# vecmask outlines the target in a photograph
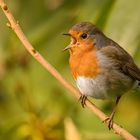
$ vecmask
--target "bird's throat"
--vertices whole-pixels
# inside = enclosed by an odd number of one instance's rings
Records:
[[[94,49],[93,48],[91,52],[91,50],[89,51],[84,52],[82,51],[74,53],[75,52],[70,52],[70,57],[69,61],[72,74],[75,80],[76,79],[77,79],[78,76],[95,77],[99,74],[100,70],[98,63],[98,61],[96,55],[96,50]]]

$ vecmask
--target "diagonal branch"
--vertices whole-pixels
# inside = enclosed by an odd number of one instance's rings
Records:
[[[10,22],[6,25],[8,26],[13,30],[24,46],[31,55],[43,66],[46,70],[50,72],[50,74],[58,80],[66,89],[70,91],[72,95],[73,95],[78,99],[80,96],[80,92],[76,89],[70,84],[68,83],[66,79],[64,79],[60,73],[46,60],[44,59],[40,53],[36,51],[28,40],[27,38],[21,29],[18,22],[15,19],[12,14],[9,10],[8,6],[5,4],[3,0],[0,0],[0,6],[2,9],[5,15],[9,21]],[[115,133],[119,135],[123,138],[127,140],[137,140],[137,138],[135,137],[130,133],[115,123],[113,123],[113,129]],[[86,100],[86,104],[87,108],[88,108],[99,118],[103,121],[108,117],[98,108],[91,102],[88,100]],[[107,125],[107,122],[106,123]]]

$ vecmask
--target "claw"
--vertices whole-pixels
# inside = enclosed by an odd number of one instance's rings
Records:
[[[84,108],[86,104],[85,103],[85,102],[87,98],[87,96],[85,95],[81,95],[78,101],[80,101],[83,108]]]
[[[110,131],[113,127],[113,120],[112,116],[108,117],[102,122],[104,123],[108,123],[108,127]]]
[[[113,127],[113,119],[116,111],[116,107],[121,97],[122,96],[118,96],[116,100],[116,103],[114,108],[109,118],[108,116],[103,122],[108,124],[108,127],[110,131]]]

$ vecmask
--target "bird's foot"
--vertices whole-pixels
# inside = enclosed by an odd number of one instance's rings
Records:
[[[87,96],[85,95],[81,95],[78,101],[80,101],[83,108],[85,107],[85,102],[87,98]]]
[[[109,130],[111,130],[113,127],[113,119],[112,114],[111,116],[106,118],[103,122],[103,123],[107,123],[108,125]]]

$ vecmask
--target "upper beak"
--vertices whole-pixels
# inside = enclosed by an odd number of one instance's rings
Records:
[[[69,45],[62,50],[63,51],[65,51],[71,48],[71,46]],[[70,36],[72,35],[69,33],[64,33],[61,35]]]
[[[72,35],[69,33],[64,33],[61,35],[70,36]]]

